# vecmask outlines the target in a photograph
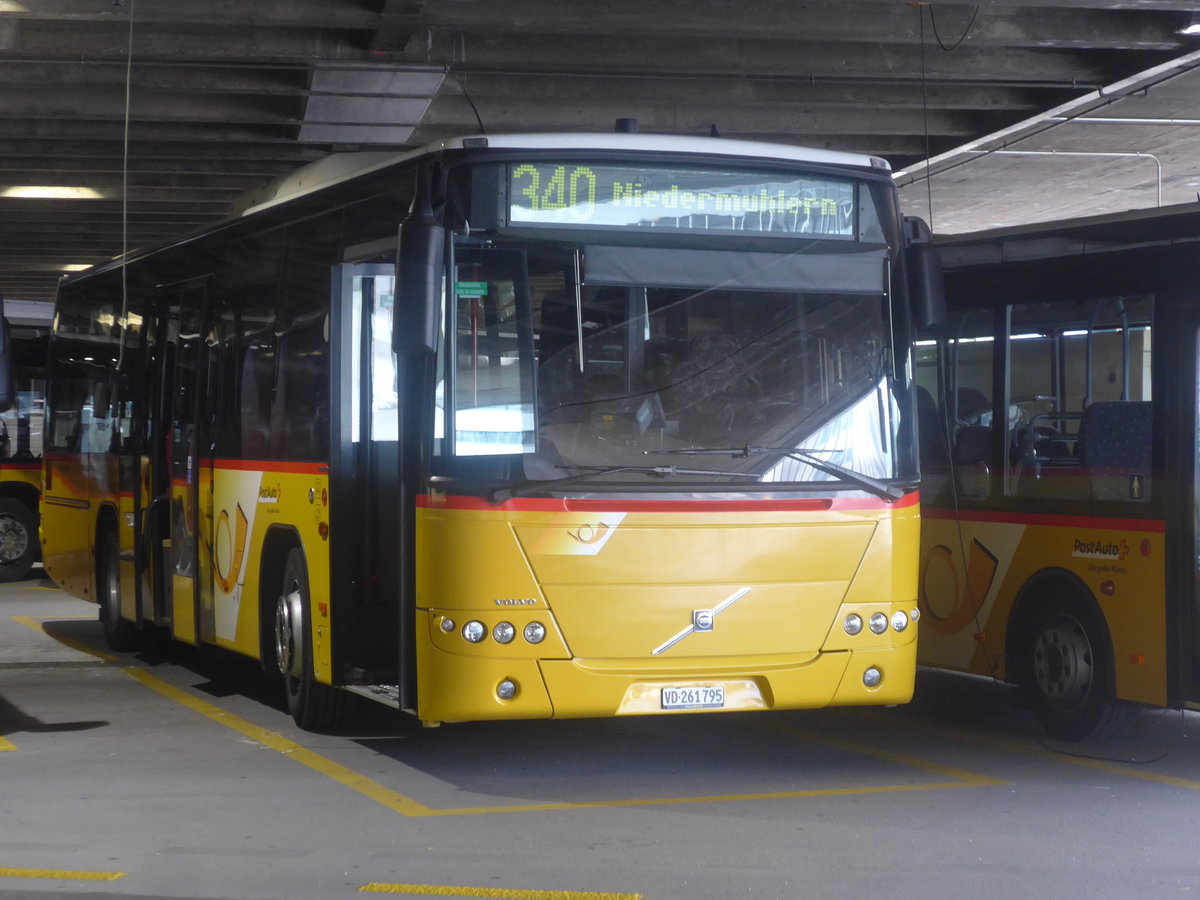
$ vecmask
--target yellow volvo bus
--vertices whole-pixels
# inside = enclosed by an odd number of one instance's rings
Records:
[[[68,593],[97,602],[108,640],[125,648],[150,629],[254,657],[283,683],[296,722],[318,728],[337,718],[347,690],[379,697],[429,724],[464,720],[652,714],[905,702],[913,691],[919,516],[911,370],[912,318],[936,318],[940,295],[927,228],[901,218],[886,162],[870,157],[734,141],[619,134],[459,138],[338,174],[332,159],[221,225],[64,280],[58,296],[50,352],[43,530],[45,570]]]
[[[1128,721],[1134,703],[1179,707],[1200,701],[1197,654],[1198,466],[1200,291],[1196,262],[1200,241],[1200,207],[1190,206],[958,236],[939,244],[946,275],[949,325],[918,344],[916,353],[922,428],[923,509],[920,661],[924,664],[999,677],[1020,685],[1048,730],[1059,738],[1082,739]]]

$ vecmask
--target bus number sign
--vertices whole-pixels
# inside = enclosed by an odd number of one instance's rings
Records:
[[[507,221],[512,225],[603,228],[627,230],[652,228],[671,231],[803,234],[850,238],[856,235],[857,211],[855,184],[849,179],[805,174],[723,170],[527,162],[509,166]]]

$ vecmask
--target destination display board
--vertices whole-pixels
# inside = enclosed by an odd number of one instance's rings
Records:
[[[732,232],[756,234],[805,235],[851,239],[857,235],[856,185],[854,180],[816,175],[754,172],[701,168],[630,166],[532,161],[510,164],[508,171],[508,221],[510,225],[563,226],[626,230],[655,228],[689,232]]]

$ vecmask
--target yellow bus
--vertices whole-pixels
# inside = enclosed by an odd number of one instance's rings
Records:
[[[360,165],[333,158],[279,186],[224,224],[64,280],[58,294],[51,346],[43,523],[45,570],[68,593],[96,602],[111,644],[126,648],[151,629],[256,658],[283,683],[291,712],[302,727],[324,727],[339,717],[347,692],[371,695],[431,724],[465,720],[662,714],[905,702],[913,691],[919,507],[911,370],[912,320],[936,318],[940,294],[927,228],[901,217],[886,162],[862,156],[719,139],[582,134],[471,137]]]
[[[24,579],[41,558],[38,532],[40,491],[41,485],[46,353],[48,338],[48,319],[38,315],[12,313],[38,304],[18,304],[9,300],[8,353],[11,364],[12,406],[0,415],[0,583]]]
[[[1194,256],[1200,241],[1200,206],[1179,207],[959,236],[938,243],[946,270],[948,324],[916,347],[923,483],[921,664],[1001,677],[1020,686],[1051,735],[1079,740],[1118,727],[1139,704],[1178,708],[1200,700],[1196,650],[1200,627],[1197,611],[1197,421],[1200,308]]]

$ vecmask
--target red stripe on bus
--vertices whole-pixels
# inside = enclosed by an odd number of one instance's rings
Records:
[[[41,462],[26,462],[22,463],[8,462],[0,462],[0,471],[17,470],[31,471],[34,470],[40,470],[42,466]]]
[[[291,462],[268,460],[214,459],[211,464],[217,469],[239,471],[277,472],[299,474],[326,474],[330,465],[326,462]]]
[[[483,498],[476,497],[422,494],[417,497],[417,507],[462,510],[553,512],[767,512],[775,511],[806,512],[837,510],[860,510],[909,507],[918,504],[918,492],[911,492],[899,501],[889,504],[882,500],[830,498],[810,498],[755,500],[646,500],[549,498],[514,498],[501,503],[491,503]]]
[[[1165,524],[1164,520],[1052,514],[1019,513],[967,510],[956,515],[953,510],[926,506],[921,510],[924,518],[947,520],[960,519],[964,521],[1058,527],[1089,528],[1095,529],[1137,531],[1152,533],[1165,533]]]

